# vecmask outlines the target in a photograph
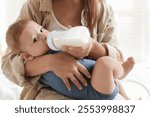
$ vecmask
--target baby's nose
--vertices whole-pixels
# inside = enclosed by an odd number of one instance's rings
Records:
[[[45,37],[44,35],[42,39],[45,41],[47,39],[46,35]]]
[[[42,34],[39,34],[40,39],[45,40],[47,39],[46,35]]]

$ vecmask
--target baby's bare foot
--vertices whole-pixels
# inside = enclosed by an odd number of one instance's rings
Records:
[[[124,75],[123,73],[122,77],[118,78],[121,79],[125,78],[128,73],[132,70],[135,64],[135,61],[133,57],[129,57],[122,65],[124,70]]]

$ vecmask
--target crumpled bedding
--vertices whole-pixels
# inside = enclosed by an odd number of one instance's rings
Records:
[[[123,80],[121,82],[127,93],[131,99],[137,99],[142,98],[144,100],[150,99],[150,64],[144,63],[138,63],[140,64],[136,64],[135,67],[131,73]],[[4,75],[0,71],[0,99],[3,100],[18,100],[21,92],[22,88],[7,80]],[[116,100],[120,100],[125,99],[120,95],[118,94],[115,99]]]

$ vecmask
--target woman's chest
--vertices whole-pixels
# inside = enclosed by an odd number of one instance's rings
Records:
[[[61,8],[58,4],[53,4],[52,11],[55,18],[59,23],[66,27],[69,25],[72,26],[76,26],[81,25],[81,15],[82,9],[80,5],[76,6],[78,5],[71,6],[63,5],[61,5]]]

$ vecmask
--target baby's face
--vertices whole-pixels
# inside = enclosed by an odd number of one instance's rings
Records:
[[[35,57],[38,56],[45,54],[47,51],[48,53],[49,47],[47,46],[47,42],[46,42],[48,34],[48,31],[46,30],[42,27],[36,23],[32,21],[30,21],[26,26],[21,35],[20,38],[21,50],[22,48],[23,52],[26,52]]]

